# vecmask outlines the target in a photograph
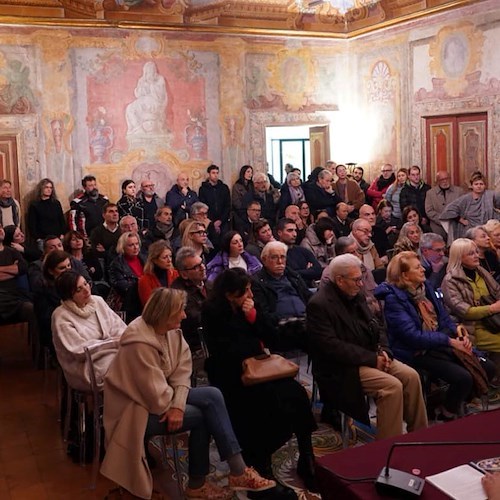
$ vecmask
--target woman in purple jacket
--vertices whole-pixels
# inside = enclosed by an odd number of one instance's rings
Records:
[[[426,370],[433,377],[441,379],[449,384],[444,403],[438,410],[441,420],[449,420],[457,417],[462,403],[471,397],[473,388],[473,377],[454,353],[459,350],[466,355],[474,356],[470,339],[466,336],[461,339],[457,338],[457,328],[450,318],[432,287],[425,282],[425,272],[416,253],[407,251],[398,254],[391,260],[387,269],[387,282],[381,284],[375,291],[375,297],[385,300],[384,310],[390,347],[397,359],[404,362],[417,369]],[[491,367],[488,363],[484,368],[490,371]]]
[[[262,268],[262,264],[257,258],[245,251],[243,241],[241,235],[236,231],[228,231],[223,237],[221,243],[221,251],[217,253],[213,259],[207,264],[207,281],[212,281],[226,269],[238,267],[244,269],[250,276],[256,273]]]

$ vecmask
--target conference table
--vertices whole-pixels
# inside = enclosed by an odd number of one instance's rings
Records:
[[[391,498],[385,495],[379,495],[376,491],[373,479],[366,482],[349,482],[338,477],[337,474],[349,479],[360,478],[377,478],[385,464],[391,445],[396,442],[425,442],[444,441],[448,442],[465,441],[500,441],[500,409],[470,415],[454,421],[435,425],[429,428],[329,454],[317,459],[317,478],[323,500],[338,500]],[[419,477],[423,478],[469,462],[491,457],[500,456],[500,444],[477,445],[395,447],[389,467],[410,473],[420,472]],[[425,500],[436,499],[442,500],[450,498],[428,482],[426,483],[420,498]]]

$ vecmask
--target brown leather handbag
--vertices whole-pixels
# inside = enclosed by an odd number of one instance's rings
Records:
[[[291,378],[295,377],[299,370],[299,366],[291,361],[277,354],[267,354],[263,354],[245,359],[242,363],[243,370],[241,379],[244,386],[249,386],[280,379],[287,378]]]

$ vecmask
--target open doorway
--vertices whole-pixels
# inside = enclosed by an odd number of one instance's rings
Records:
[[[301,170],[301,176],[304,181],[315,166],[320,165],[324,166],[329,157],[329,132],[328,125],[320,126],[316,125],[312,126],[304,125],[302,126],[270,126],[266,127],[266,159],[269,166],[269,171],[278,182],[282,183],[286,181],[285,165],[288,163]]]

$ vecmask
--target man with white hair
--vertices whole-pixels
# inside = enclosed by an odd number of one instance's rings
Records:
[[[356,241],[358,245],[358,252],[362,261],[367,268],[371,271],[375,269],[380,269],[384,267],[384,262],[380,257],[372,240],[372,226],[367,220],[359,218],[352,223],[351,235]]]
[[[307,305],[307,328],[309,352],[312,361],[313,371],[323,401],[331,408],[337,409],[366,424],[370,424],[365,395],[373,396],[377,407],[377,440],[398,435],[403,432],[403,419],[407,424],[408,432],[427,426],[427,417],[419,376],[415,370],[394,359],[388,345],[385,331],[373,318],[364,297],[360,292],[363,285],[362,279],[361,262],[355,255],[345,254],[334,258],[331,267],[331,282],[320,288]]]
[[[275,197],[271,188],[267,174],[260,172],[254,174],[252,179],[254,190],[245,194],[242,200],[242,206],[247,207],[251,201],[258,201],[261,206],[261,217],[267,219],[272,228],[276,224],[278,201]]]
[[[288,248],[284,243],[277,241],[271,241],[265,245],[261,253],[262,269],[254,275],[252,287],[255,302],[259,304],[264,318],[274,334],[275,342],[274,348],[285,350],[295,348],[305,348],[305,314],[307,302],[312,295],[304,281],[298,273],[286,265]]]
[[[315,214],[321,210],[326,210],[331,218],[335,216],[335,206],[341,201],[333,189],[333,174],[328,170],[324,169],[319,172],[316,182],[309,183],[305,183],[303,187],[307,202],[308,202],[312,213]]]

